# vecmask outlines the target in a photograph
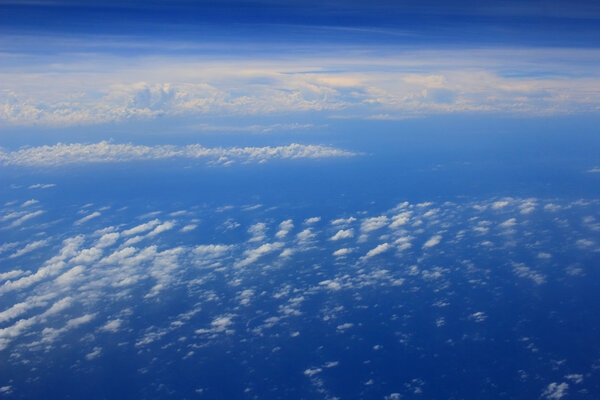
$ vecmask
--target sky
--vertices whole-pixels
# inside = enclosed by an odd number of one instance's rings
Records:
[[[433,116],[486,114],[525,117],[553,117],[595,114],[598,110],[598,51],[600,7],[594,2],[420,2],[416,4],[380,1],[284,2],[71,2],[51,1],[21,2],[1,1],[0,46],[3,67],[0,76],[1,123],[8,137],[51,128],[90,127],[129,124],[128,131],[145,129],[144,123],[167,120],[172,130],[212,132],[239,129],[253,131],[302,129],[309,121],[351,119],[395,120]]]
[[[595,399],[600,395],[598,332],[600,228],[600,3],[593,1],[229,1],[149,1],[0,0],[0,398],[162,398],[279,398]]]

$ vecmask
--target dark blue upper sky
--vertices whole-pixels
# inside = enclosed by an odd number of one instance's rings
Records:
[[[135,35],[139,37],[167,39],[196,38],[233,39],[244,41],[248,39],[274,41],[288,40],[304,42],[347,41],[399,44],[521,45],[594,47],[600,42],[600,4],[592,1],[431,1],[409,2],[385,1],[218,1],[174,1],[170,2],[150,1],[4,1],[0,2],[0,32],[15,34],[29,33]]]

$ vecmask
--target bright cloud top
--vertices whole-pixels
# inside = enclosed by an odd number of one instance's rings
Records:
[[[356,153],[326,146],[293,144],[285,146],[209,148],[196,144],[184,146],[163,145],[157,146],[150,146],[127,144],[113,144],[103,141],[95,144],[64,144],[60,143],[50,146],[31,147],[10,152],[0,152],[0,161],[3,165],[24,166],[44,166],[49,167],[80,163],[100,163],[171,159],[177,158],[190,159],[205,159],[210,165],[228,165],[236,161],[245,163],[252,162],[260,163],[275,159],[309,159],[356,156]]]
[[[138,55],[128,59],[103,58],[93,59],[96,69],[89,70],[91,59],[80,60],[72,54],[68,59],[25,61],[23,66],[0,74],[0,121],[13,125],[80,125],[168,117],[182,120],[207,116],[247,116],[292,115],[305,112],[318,113],[325,116],[376,119],[392,119],[418,115],[474,112],[546,115],[598,111],[600,79],[597,72],[585,65],[597,65],[600,54],[594,50],[566,49],[506,49],[462,50],[397,51],[393,57],[386,53],[361,48],[370,55],[364,58],[333,53],[308,57],[290,56],[290,60],[268,60],[258,56],[241,59],[236,63],[218,60],[208,62],[189,57],[158,56],[150,61]],[[55,63],[69,63],[69,70],[56,70]],[[506,69],[518,72],[507,77]]]

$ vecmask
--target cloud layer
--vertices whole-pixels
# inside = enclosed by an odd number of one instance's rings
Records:
[[[181,146],[164,145],[150,146],[127,144],[114,144],[104,141],[94,144],[64,144],[60,143],[50,146],[31,147],[10,152],[0,152],[0,163],[4,165],[21,166],[43,166],[50,167],[80,163],[97,163],[124,162],[181,158],[186,159],[203,159],[212,165],[228,165],[234,162],[256,162],[260,163],[276,159],[308,159],[355,156],[357,153],[320,145],[310,145],[292,144],[285,146],[209,148],[196,144]]]
[[[62,126],[151,119],[162,117],[182,119],[204,116],[241,116],[294,115],[304,112],[318,113],[324,116],[378,119],[395,119],[418,115],[475,112],[544,115],[598,111],[600,76],[590,65],[597,65],[600,55],[596,50],[568,49],[528,49],[500,48],[483,50],[460,49],[456,50],[397,51],[392,53],[370,49],[360,49],[369,56],[343,55],[338,52],[308,56],[287,55],[287,59],[269,59],[256,55],[236,60],[201,61],[193,57],[155,56],[151,60],[135,54],[128,58],[118,58],[96,55],[82,59],[72,54],[51,59],[39,58],[34,63],[28,58],[0,75],[0,121],[14,125],[47,125]],[[55,67],[63,63],[70,65],[67,69]]]

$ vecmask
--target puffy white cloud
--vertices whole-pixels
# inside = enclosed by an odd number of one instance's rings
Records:
[[[345,229],[340,230],[334,235],[329,239],[335,241],[342,239],[352,238],[354,235],[354,231],[351,227],[350,229],[343,230]]]
[[[189,232],[194,230],[198,227],[197,226],[196,224],[188,224],[181,228],[180,232]]]
[[[229,163],[233,161],[250,162],[262,162],[274,159],[282,159],[346,157],[357,155],[355,153],[321,145],[310,145],[292,144],[285,146],[209,148],[196,144],[184,146],[163,145],[149,146],[126,144],[114,144],[103,141],[95,144],[82,144],[78,143],[66,144],[61,143],[51,146],[30,147],[10,152],[3,152],[0,148],[0,163],[5,165],[24,166],[39,166],[52,167],[73,164],[96,163],[125,162],[182,158],[187,159],[203,159],[214,165]]]
[[[343,257],[347,255],[348,255],[354,251],[354,249],[350,248],[342,248],[333,252],[333,255],[337,257]]]
[[[312,230],[311,228],[307,228],[296,235],[299,244],[302,245],[306,245],[310,243],[316,236],[316,235]]]
[[[250,242],[254,242],[261,241],[265,238],[266,232],[266,224],[261,222],[253,225],[249,227],[247,231],[253,236],[249,239]]]
[[[126,230],[121,233],[125,236],[129,236],[134,235],[144,232],[145,232],[153,228],[160,223],[160,220],[156,219],[155,218],[154,220],[144,223],[127,230]]]
[[[497,201],[493,203],[492,204],[492,209],[496,210],[501,209],[505,207],[509,204],[509,201]]]
[[[107,233],[101,236],[98,240],[95,245],[96,248],[104,248],[109,247],[116,243],[120,236],[121,235],[117,232],[110,232],[112,233]]]
[[[285,245],[281,242],[275,242],[273,243],[266,243],[255,249],[247,250],[243,253],[246,257],[239,261],[235,263],[236,268],[243,267],[255,262],[261,257],[267,254],[280,249]]]
[[[171,230],[175,225],[175,221],[167,221],[155,227],[152,231],[147,234],[147,237],[152,237],[164,232],[167,231]]]
[[[109,321],[104,325],[100,328],[100,330],[106,332],[115,333],[119,331],[123,323],[123,320],[119,319],[114,319]]]
[[[406,224],[410,221],[410,217],[412,213],[411,211],[405,211],[392,217],[392,223],[390,224],[390,228],[394,229]]]
[[[388,224],[388,217],[386,216],[378,216],[380,217],[376,217],[368,218],[362,221],[361,226],[361,231],[366,232],[370,232],[382,228]]]
[[[287,219],[289,220],[282,221],[279,225],[279,229],[280,229],[276,234],[275,236],[279,239],[286,237],[290,230],[294,227],[293,223],[291,219]]]
[[[193,253],[197,256],[201,258],[216,258],[221,257],[234,247],[231,245],[225,245],[219,244],[215,245],[211,244],[209,245],[198,245],[193,249]]]
[[[331,223],[333,225],[346,225],[356,221],[356,218],[354,217],[350,217],[348,218],[343,218],[332,220]]]
[[[392,246],[388,243],[384,243],[379,245],[367,252],[367,254],[363,257],[366,259],[370,258],[383,253],[386,252],[392,248]]]
[[[320,221],[321,219],[321,217],[312,217],[305,220],[304,223],[308,225],[316,223]]]

